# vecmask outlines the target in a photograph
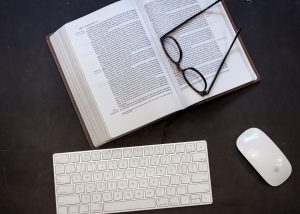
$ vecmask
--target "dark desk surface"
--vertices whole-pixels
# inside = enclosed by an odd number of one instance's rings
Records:
[[[273,213],[300,213],[300,172],[300,45],[300,0],[257,0],[241,1],[227,0],[228,7],[237,25],[243,28],[242,38],[262,78],[260,83],[155,123],[106,145],[102,148],[164,143],[202,139],[207,139],[209,151],[214,203],[209,206],[200,206],[167,210],[145,211],[141,213],[178,213],[183,211],[187,213]],[[55,213],[55,202],[52,163],[52,153],[63,152],[89,149],[88,145],[72,105],[45,41],[45,35],[58,29],[61,25],[113,2],[108,0],[75,0],[29,1],[0,1],[0,166],[0,214],[31,214],[36,213],[51,214]],[[293,167],[292,176],[282,185],[275,188],[267,185],[236,149],[235,142],[240,133],[250,127],[258,127],[265,131],[277,144],[287,156]]]

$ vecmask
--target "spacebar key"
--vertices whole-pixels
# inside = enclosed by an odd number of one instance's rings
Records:
[[[141,210],[151,208],[155,208],[155,199],[145,199],[143,200],[139,200],[125,201],[109,203],[104,203],[104,212],[115,212],[129,210]]]

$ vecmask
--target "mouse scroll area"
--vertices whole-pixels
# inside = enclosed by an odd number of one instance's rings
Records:
[[[283,160],[280,158],[279,158],[275,160],[275,165],[273,170],[276,174],[277,173],[281,170],[283,163],[282,164]]]

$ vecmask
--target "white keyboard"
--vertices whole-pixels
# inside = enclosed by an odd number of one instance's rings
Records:
[[[158,209],[165,208],[212,204],[212,193],[207,149],[207,145],[205,141],[194,141],[188,142],[131,147],[64,153],[53,154],[53,159],[55,187],[57,214],[98,213],[112,213],[130,211]]]

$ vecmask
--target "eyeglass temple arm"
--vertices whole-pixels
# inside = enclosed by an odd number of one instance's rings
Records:
[[[217,0],[217,1],[205,8],[205,9],[194,15],[180,24],[176,27],[171,30],[162,36],[160,39],[162,41],[164,38],[165,37],[169,34],[176,30],[191,20],[197,16],[203,13],[207,10],[212,7],[216,4],[222,1],[223,0]]]
[[[240,27],[237,31],[237,32],[232,42],[225,55],[218,69],[216,74],[215,74],[213,79],[208,89],[205,94],[209,94],[210,91],[213,85],[216,80],[216,79],[220,72],[227,57],[230,52],[230,50],[231,50],[233,46],[241,31]]]

